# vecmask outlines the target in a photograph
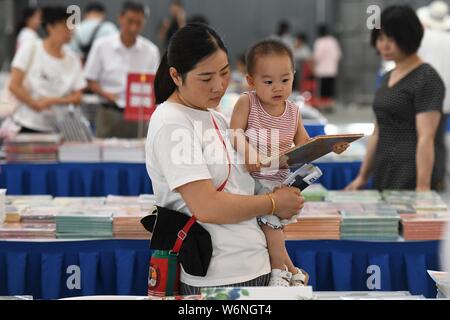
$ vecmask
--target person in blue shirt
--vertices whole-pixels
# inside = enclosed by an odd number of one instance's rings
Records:
[[[93,43],[96,39],[113,34],[118,32],[116,25],[110,21],[106,21],[106,9],[101,3],[93,2],[86,6],[84,19],[76,28],[70,46],[76,53],[80,55],[83,60],[86,60]]]

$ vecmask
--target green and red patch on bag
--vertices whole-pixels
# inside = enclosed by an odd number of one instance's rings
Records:
[[[168,250],[155,250],[151,257],[148,281],[148,295],[159,296],[174,296],[179,294],[179,283],[180,267],[178,262],[177,255]]]

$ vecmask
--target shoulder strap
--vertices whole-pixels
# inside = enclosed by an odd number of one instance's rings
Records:
[[[192,226],[196,221],[196,220],[195,216],[192,216],[183,228],[183,229],[178,232],[177,239],[171,251],[171,253],[176,254],[178,254],[185,239],[186,238],[189,231]]]
[[[104,22],[102,21],[100,21],[93,31],[88,42],[87,42],[84,46],[78,38],[77,41],[79,43],[81,51],[82,51],[84,55],[86,55],[88,54],[93,43],[97,34],[102,26]]]

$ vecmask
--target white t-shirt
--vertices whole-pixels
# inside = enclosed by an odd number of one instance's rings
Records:
[[[315,64],[314,71],[315,76],[320,77],[336,77],[338,73],[338,68],[339,62],[342,56],[342,52],[339,44],[337,40],[332,36],[325,36],[317,39],[314,44],[313,55]]]
[[[215,130],[209,112],[213,114],[227,144],[227,149],[231,159],[239,157],[225,135],[228,127],[224,118],[218,113],[214,111],[205,111],[192,109],[179,104],[166,101],[158,106],[151,119],[148,131],[146,147],[146,163],[158,205],[192,215],[181,196],[175,189],[193,181],[212,179],[214,185],[217,189],[227,177],[228,169],[224,148]],[[190,275],[182,271],[181,281],[189,285],[200,287],[206,286],[225,285],[248,281],[270,272],[270,264],[265,237],[255,218],[236,224],[221,225],[217,224],[202,224],[211,236],[213,247],[213,253],[206,277],[198,277]],[[237,164],[232,160],[231,174],[223,192],[245,195],[254,195],[254,181],[242,165]]]
[[[68,48],[64,46],[64,57],[60,59],[49,55],[44,49],[42,40],[38,40],[32,43],[28,43],[19,49],[14,58],[11,66],[25,72],[24,85],[32,99],[39,99],[45,97],[63,97],[68,95],[75,91],[85,88],[87,84],[83,74],[80,59]],[[37,112],[25,105],[21,105],[14,115],[14,121],[25,127],[39,131],[51,131],[52,127],[49,119],[50,111]]]
[[[36,31],[28,27],[23,27],[20,31],[17,37],[16,44],[16,50],[17,50],[22,46],[28,43],[31,43],[39,39],[39,37]]]
[[[85,75],[88,80],[97,81],[104,91],[118,95],[117,104],[120,108],[125,108],[125,102],[126,86],[128,73],[146,73],[155,74],[159,65],[160,57],[159,50],[156,45],[142,36],[138,36],[135,44],[131,48],[126,48],[120,39],[120,32],[113,35],[101,38],[95,41],[89,54],[85,67]]]

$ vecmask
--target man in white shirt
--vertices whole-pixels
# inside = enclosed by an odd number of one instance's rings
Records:
[[[75,29],[70,46],[75,52],[81,56],[84,61],[86,60],[89,52],[95,40],[107,36],[117,33],[118,30],[115,24],[109,21],[105,21],[106,10],[102,3],[93,2],[86,6],[84,19]]]
[[[99,39],[94,43],[85,66],[85,74],[90,90],[100,96],[102,100],[101,107],[96,114],[96,136],[102,138],[112,137],[125,138],[136,138],[138,134],[138,124],[134,122],[124,120],[123,113],[125,107],[127,78],[129,73],[144,73],[155,74],[159,65],[160,55],[159,50],[155,44],[139,35],[144,27],[146,18],[144,8],[140,3],[126,2],[119,17],[120,33]]]

